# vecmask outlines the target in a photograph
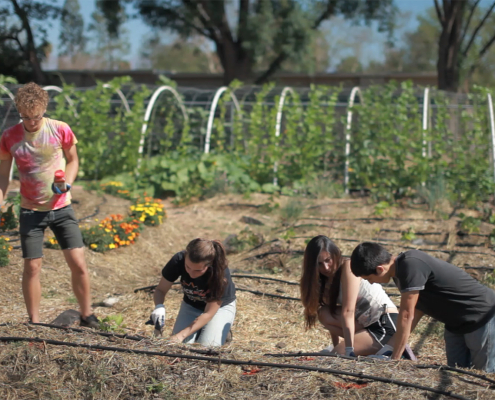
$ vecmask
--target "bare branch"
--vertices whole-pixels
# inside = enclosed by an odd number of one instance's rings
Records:
[[[462,54],[463,57],[467,57],[466,56],[469,50],[475,39],[478,32],[484,24],[490,15],[492,11],[495,7],[495,1],[494,1],[490,8],[489,8],[485,14],[485,15],[476,28],[473,32],[469,41]]]
[[[445,24],[445,18],[442,12],[438,3],[438,0],[434,0],[435,7],[437,14],[439,20],[442,26]]]
[[[195,1],[189,0],[183,0],[184,4],[193,12],[195,13],[197,17],[200,21],[204,28],[209,34],[205,35],[217,43],[221,40],[214,26],[211,22],[211,18],[210,18],[202,4]]]
[[[478,54],[477,58],[469,68],[466,76],[466,80],[470,78],[475,71],[479,65],[479,63],[486,52],[491,46],[495,41],[495,33],[491,38],[483,47]]]
[[[460,41],[462,43],[466,35],[469,28],[470,23],[476,9],[478,5],[481,0],[476,0],[471,7],[469,15],[466,21],[466,23],[462,33],[461,32]]]
[[[272,74],[278,70],[284,61],[288,58],[288,54],[286,52],[282,51],[272,62],[267,70],[260,76],[256,79],[255,84],[261,84],[265,82]],[[329,1],[328,5],[324,12],[316,19],[312,27],[314,30],[318,29],[321,23],[335,13],[335,3],[337,3],[333,0]]]
[[[240,0],[239,9],[238,24],[237,35],[237,39],[238,43],[242,43],[243,41],[245,32],[246,32],[249,7],[250,0]]]

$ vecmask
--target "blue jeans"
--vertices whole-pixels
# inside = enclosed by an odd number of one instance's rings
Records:
[[[456,367],[468,368],[473,367],[476,369],[491,373],[495,372],[495,315],[483,326],[475,331],[467,334],[456,334],[445,329],[444,336],[446,344],[446,352],[448,365],[452,367]]]
[[[192,343],[197,342],[204,346],[220,346],[224,344],[234,320],[236,312],[236,300],[220,308],[209,322],[202,328],[185,339],[182,343]],[[200,316],[203,312],[183,301],[180,308],[172,333],[174,335],[192,324],[195,319]]]

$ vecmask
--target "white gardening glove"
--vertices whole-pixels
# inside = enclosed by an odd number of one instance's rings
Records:
[[[371,355],[368,357],[372,358],[386,360],[390,360],[393,350],[393,347],[387,344],[381,348],[375,355]]]
[[[356,354],[354,352],[354,347],[345,347],[345,355],[349,357],[356,357]]]
[[[150,319],[146,324],[154,325],[155,329],[154,332],[155,336],[161,336],[162,334],[165,323],[166,310],[163,304],[158,304],[153,311],[150,316]]]

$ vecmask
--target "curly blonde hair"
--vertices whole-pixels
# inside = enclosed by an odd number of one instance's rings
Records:
[[[49,97],[48,92],[34,82],[30,82],[18,90],[15,97],[15,102],[17,110],[22,110],[26,111],[39,109],[46,110],[49,101]]]

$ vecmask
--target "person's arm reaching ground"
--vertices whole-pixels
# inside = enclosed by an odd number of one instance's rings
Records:
[[[187,327],[181,331],[170,337],[169,341],[180,343],[185,339],[205,326],[214,316],[221,306],[222,301],[221,300],[207,303],[204,312],[200,315]]]
[[[391,356],[392,359],[400,359],[403,353],[409,337],[412,330],[416,325],[423,314],[418,310],[416,310],[416,306],[419,296],[419,291],[415,291],[403,292],[401,296],[400,309],[397,324],[397,331],[393,337],[394,349]]]
[[[353,353],[354,351],[355,319],[355,308],[361,280],[361,278],[356,277],[352,272],[350,268],[350,261],[346,261],[342,267],[341,283],[342,291],[342,304],[341,321],[342,327],[346,350],[346,355],[350,355],[351,349]]]

